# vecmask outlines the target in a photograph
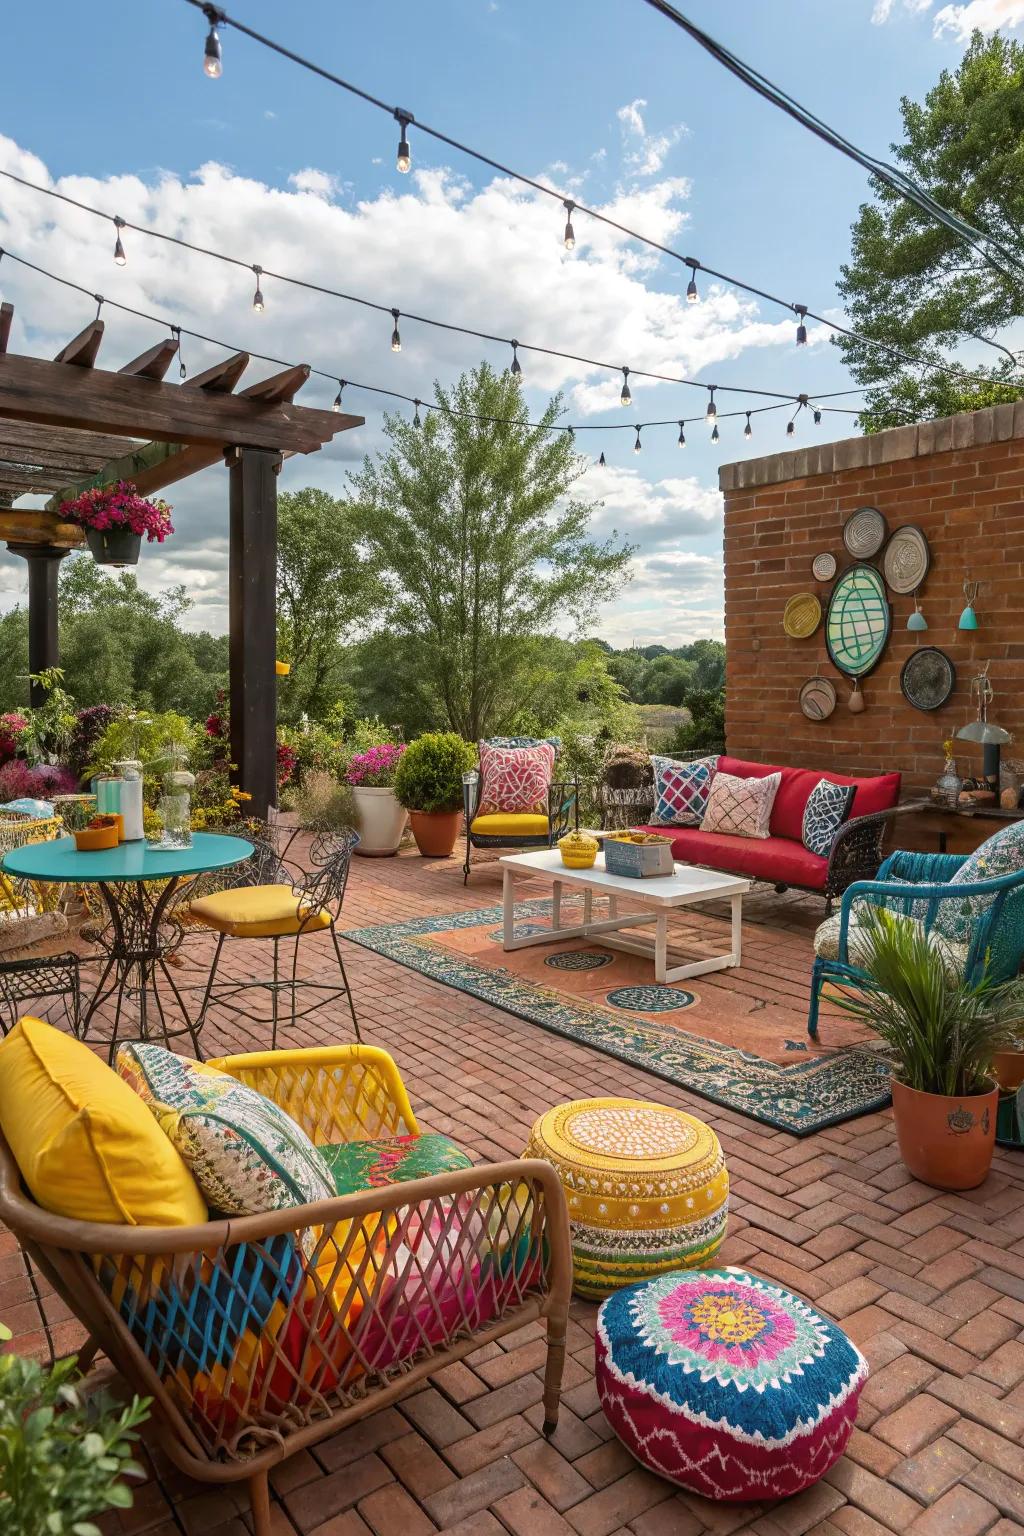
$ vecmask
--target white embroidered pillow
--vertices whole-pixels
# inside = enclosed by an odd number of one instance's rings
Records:
[[[742,837],[763,839],[769,837],[769,823],[774,800],[781,782],[781,772],[758,778],[741,778],[717,771],[713,778],[701,827],[703,832],[717,832]]]

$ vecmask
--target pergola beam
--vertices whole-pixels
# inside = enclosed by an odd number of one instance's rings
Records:
[[[180,388],[187,389],[199,389],[212,393],[231,393],[247,367],[250,360],[249,353],[238,352],[183,382]]]
[[[54,361],[87,369],[92,369],[99,351],[104,332],[104,323],[97,319],[91,322],[58,353]]]
[[[178,353],[179,345],[177,339],[168,338],[151,347],[120,369],[120,373],[136,377],[162,380],[166,374],[171,362]]]

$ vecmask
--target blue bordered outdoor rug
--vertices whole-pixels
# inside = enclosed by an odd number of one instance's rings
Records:
[[[611,988],[600,1003],[559,989],[559,981],[568,982],[567,972],[592,971],[611,963],[598,941],[570,941],[549,952],[542,946],[496,956],[497,963],[482,963],[456,947],[474,929],[500,945],[502,908],[493,907],[350,930],[343,937],[438,982],[481,999],[517,1017],[636,1066],[720,1105],[800,1137],[887,1106],[890,1098],[888,1069],[872,1051],[855,1045],[785,1064],[691,1032],[690,1023],[698,1029],[701,1009],[698,994],[683,987],[659,987],[650,982]],[[516,903],[517,933],[539,931],[550,924],[551,902],[541,899]],[[510,969],[522,956],[545,956],[551,986]],[[672,1023],[659,1023],[657,1013],[671,1009]],[[805,1051],[803,1041],[785,1042],[795,1051]],[[446,946],[442,936],[451,933],[453,942]],[[677,1022],[686,1011],[686,1028]]]

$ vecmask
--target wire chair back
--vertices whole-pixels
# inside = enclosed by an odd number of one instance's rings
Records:
[[[336,919],[340,913],[349,876],[354,848],[359,840],[355,833],[320,833],[314,840],[314,846],[310,854],[313,866],[296,885],[296,890],[302,895],[310,913],[326,912]]]

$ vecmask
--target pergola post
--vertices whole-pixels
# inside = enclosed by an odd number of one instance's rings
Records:
[[[46,544],[7,542],[9,551],[26,559],[28,565],[29,673],[34,676],[60,663],[57,599],[59,566],[69,550]],[[45,702],[45,690],[39,683],[31,682],[29,703],[34,709]]]
[[[276,596],[277,478],[282,456],[276,450],[242,447],[229,450],[226,456],[230,474],[229,577],[230,752],[237,782],[252,798],[245,810],[263,820],[277,800],[276,745],[277,688],[276,681]]]

